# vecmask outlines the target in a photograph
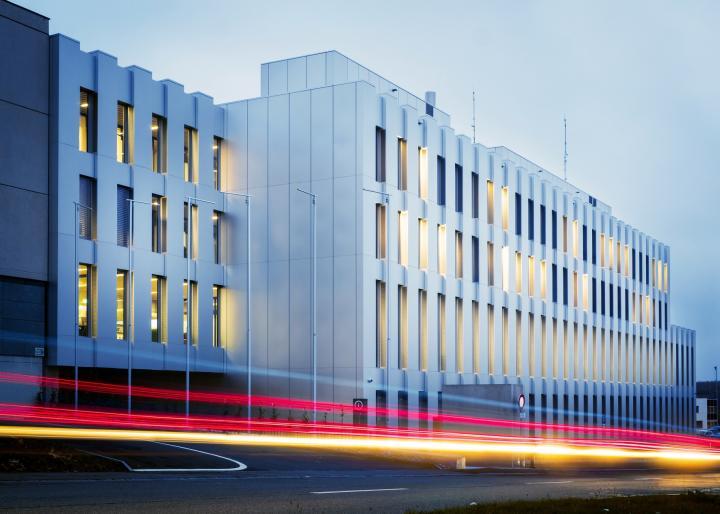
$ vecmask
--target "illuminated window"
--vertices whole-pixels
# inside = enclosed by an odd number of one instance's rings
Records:
[[[601,267],[605,267],[605,235],[601,233],[600,236],[600,265]]]
[[[522,342],[522,338],[521,311],[517,310],[515,312],[515,375],[519,376],[523,374],[523,361]]]
[[[495,273],[494,268],[494,246],[492,242],[487,242],[487,276],[487,280],[488,286],[494,286],[495,284],[494,277]]]
[[[509,265],[510,267],[509,258],[509,249],[507,246],[503,246],[501,250],[501,279],[502,287],[505,292],[509,292],[509,284],[510,280],[509,275]]]
[[[664,292],[666,293],[668,292],[669,282],[669,268],[667,263],[664,263],[664,273],[663,286]]]
[[[398,288],[398,369],[407,369],[408,365],[408,310],[407,287],[400,285]]]
[[[462,233],[456,230],[455,235],[455,277],[459,279],[463,278],[463,244]]]
[[[184,151],[183,155],[184,175],[184,180],[187,182],[197,182],[196,171],[197,163],[197,142],[198,138],[197,134],[197,130],[188,126],[184,127],[183,143]]]
[[[463,315],[463,303],[461,298],[455,298],[455,337],[456,347],[455,351],[456,369],[456,373],[463,373],[464,369],[464,338]]]
[[[542,260],[540,264],[540,287],[541,291],[540,296],[544,301],[546,298],[547,280],[547,276],[546,261]]]
[[[582,278],[583,298],[583,309],[587,312],[589,309],[589,278],[588,274],[583,274]]]
[[[573,220],[572,227],[572,241],[573,257],[576,258],[578,257],[579,235],[579,229],[578,220]]]
[[[213,178],[214,188],[219,191],[222,187],[223,175],[223,149],[224,143],[222,138],[215,136],[213,139]]]
[[[480,322],[479,303],[476,301],[472,301],[472,353],[473,373],[480,373]]]
[[[79,178],[79,204],[77,208],[78,224],[78,237],[84,239],[92,240],[96,238],[96,183],[95,179],[81,175]]]
[[[437,320],[438,332],[438,367],[439,371],[446,371],[446,323],[445,300],[445,295],[441,294],[438,294],[438,316]]]
[[[567,321],[563,321],[563,379],[567,380],[569,377],[569,354],[568,350],[569,346],[569,329]]]
[[[419,156],[418,164],[419,186],[419,192],[420,196],[423,200],[427,200],[428,196],[428,153],[427,148],[419,147],[418,150],[418,158]]]
[[[419,368],[422,372],[427,370],[427,353],[428,331],[427,308],[427,291],[422,289],[419,290],[418,307],[418,315],[419,351]]]
[[[213,211],[212,217],[213,249],[214,260],[215,264],[221,264],[222,240],[222,213],[218,211]]]
[[[627,244],[624,247],[624,272],[625,276],[629,276],[630,268],[629,248]]]
[[[528,343],[528,373],[530,377],[534,377],[536,372],[535,365],[535,319],[533,313],[528,313],[528,335],[527,339]]]
[[[547,373],[547,337],[546,316],[541,314],[541,378],[548,378]],[[554,327],[555,332],[557,327]]]
[[[166,221],[167,217],[166,212],[166,201],[165,197],[157,195],[152,195],[151,208],[151,235],[152,251],[158,253],[162,253],[166,251]]]
[[[408,263],[409,244],[408,223],[408,211],[398,211],[398,260],[400,265],[407,267]]]
[[[563,238],[563,252],[566,253],[568,252],[568,229],[567,224],[568,226],[568,221],[567,216],[563,216],[562,222],[563,228],[562,226]]]
[[[222,314],[222,302],[223,288],[220,286],[214,285],[212,289],[212,341],[213,347],[222,348],[222,332],[221,328]]]
[[[494,308],[492,304],[487,304],[487,328],[488,350],[488,373],[491,375],[495,373],[495,340],[494,317]]]
[[[130,219],[132,208],[133,190],[127,187],[118,185],[116,197],[117,217],[116,231],[117,237],[117,246],[128,247],[131,241],[130,224]]]
[[[96,149],[96,95],[94,92],[80,88],[80,94],[79,117],[79,151],[86,152],[94,153]]]
[[[510,361],[509,348],[509,339],[508,316],[508,310],[505,306],[502,310],[502,371],[503,375],[509,375],[509,365]]]
[[[132,163],[132,157],[131,153],[132,149],[132,131],[133,111],[132,107],[122,102],[118,102],[117,107],[116,149],[116,154],[117,162],[124,163]]]
[[[87,264],[78,264],[77,303],[77,313],[78,335],[85,337],[94,337],[96,332],[95,327],[95,292],[94,267]]]
[[[507,231],[509,226],[509,195],[508,186],[501,188],[501,203],[502,225],[502,229]]]
[[[487,184],[487,224],[494,224],[494,183],[488,179]]]
[[[184,231],[183,235],[184,253],[184,257],[188,259],[188,244],[190,244],[192,250],[190,259],[197,259],[198,251],[198,206],[193,204],[189,213],[188,208],[188,203],[184,202]],[[188,237],[189,232],[191,232],[191,237]]]
[[[183,280],[183,341],[186,345],[189,338],[194,346],[197,344],[197,338],[198,334],[197,329],[197,311],[198,307],[197,296],[197,282],[193,281],[190,282],[190,293],[188,299],[188,289],[187,280]]]
[[[375,151],[376,162],[375,173],[375,180],[379,182],[386,182],[386,150],[385,146],[386,138],[386,133],[384,129],[380,127],[376,127],[376,135],[375,142],[376,140]]]
[[[528,256],[528,295],[532,298],[535,294],[535,260],[533,256]]]
[[[557,319],[553,317],[552,324],[552,375],[553,379],[557,379],[558,377],[559,362],[558,343],[558,334]]]
[[[166,119],[153,113],[151,121],[152,153],[152,171],[158,173],[163,173],[167,171],[166,165],[167,153],[167,134],[166,130],[167,126]]]
[[[515,287],[517,295],[522,293],[522,256],[520,252],[515,252]]]
[[[442,275],[446,275],[446,259],[447,255],[446,226],[444,225],[438,225],[437,229],[438,245],[438,273]]]
[[[386,243],[387,235],[386,212],[386,208],[384,204],[376,204],[376,258],[381,259],[386,258],[387,253]]]
[[[398,154],[398,190],[407,190],[408,184],[407,155],[407,140],[403,138],[398,138],[397,150]]]
[[[151,279],[151,317],[150,321],[151,333],[151,342],[167,342],[166,329],[166,304],[165,300],[166,290],[166,281],[164,277],[153,275]]]
[[[619,240],[616,243],[616,269],[617,273],[621,273],[621,263],[622,259],[621,252],[621,244]]]
[[[427,270],[428,266],[428,254],[429,250],[428,235],[428,223],[426,219],[420,218],[418,221],[419,239],[418,237],[419,245],[419,268],[422,270]]]
[[[118,270],[116,274],[116,340],[125,340],[127,337],[127,332],[128,290],[128,272],[124,270]]]
[[[387,337],[386,292],[385,283],[381,281],[376,281],[376,300],[375,304],[376,324],[376,367],[383,368],[387,365]]]

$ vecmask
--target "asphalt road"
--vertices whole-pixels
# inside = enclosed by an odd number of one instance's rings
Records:
[[[85,450],[126,461],[131,468],[165,469],[177,466],[222,469],[234,467],[227,458],[247,466],[243,471],[131,472],[84,474],[28,474],[0,475],[0,508],[14,511],[97,512],[228,512],[404,512],[409,509],[421,510],[495,500],[556,497],[591,497],[621,494],[677,493],[690,489],[706,489],[720,493],[720,471],[684,471],[654,470],[632,463],[622,470],[597,467],[569,470],[528,469],[516,470],[491,468],[460,471],[437,468],[448,459],[433,462],[398,460],[387,457],[281,448],[182,445],[185,449],[146,443],[83,443]],[[221,459],[191,450],[200,450],[225,457]]]

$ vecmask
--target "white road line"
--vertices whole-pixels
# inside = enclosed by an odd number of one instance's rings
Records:
[[[564,481],[544,481],[526,482],[526,485],[547,484],[562,484],[571,483],[574,481],[570,480],[566,480]]]
[[[378,492],[397,491],[408,490],[408,488],[383,488],[379,489],[370,489],[348,490],[326,491],[322,491],[310,492],[310,494],[316,494],[320,495],[329,494],[334,494],[357,493]]]
[[[664,478],[662,477],[639,477],[634,479],[634,480],[639,481],[661,480]]]

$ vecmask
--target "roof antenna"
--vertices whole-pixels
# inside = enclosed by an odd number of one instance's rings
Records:
[[[472,93],[473,113],[472,121],[473,137],[473,144],[477,143],[476,142],[476,110],[475,93],[474,89]]]
[[[567,146],[567,120],[565,116],[563,120],[564,124],[564,153],[563,157],[564,167],[563,166],[564,174],[564,179],[567,183],[567,161],[568,157]]]

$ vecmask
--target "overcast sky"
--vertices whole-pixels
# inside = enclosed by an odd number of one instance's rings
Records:
[[[477,92],[477,141],[490,146],[503,145],[562,175],[563,114],[568,115],[569,180],[613,207],[614,215],[671,246],[671,322],[697,329],[697,379],[714,378],[713,365],[720,365],[720,281],[717,269],[720,262],[720,176],[717,162],[720,149],[720,2],[712,1],[470,1],[464,2],[308,1],[166,1],[14,0],[51,18],[50,29],[78,39],[84,51],[100,49],[118,57],[120,65],[136,64],[152,71],[156,79],[171,78],[185,85],[187,91],[203,91],[221,102],[259,96],[260,63],[334,48],[421,97],[426,89],[438,91],[438,107],[451,114],[456,132],[471,134],[472,90]]]

